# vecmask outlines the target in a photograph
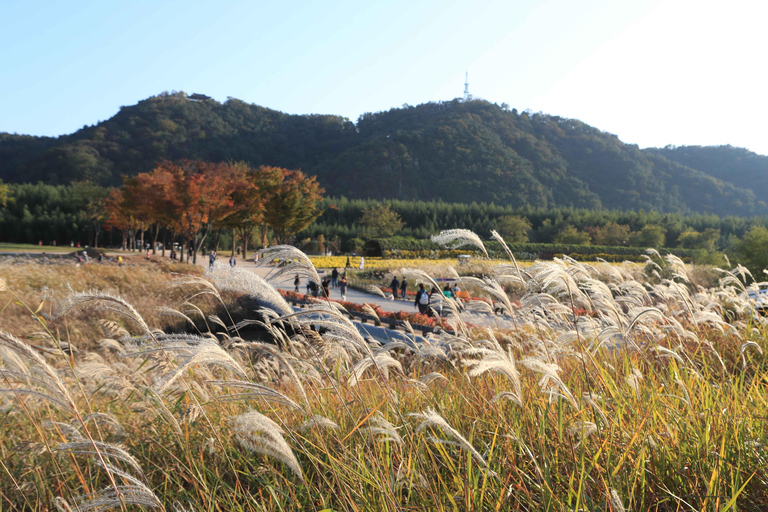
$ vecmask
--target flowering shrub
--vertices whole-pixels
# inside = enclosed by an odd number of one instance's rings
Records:
[[[395,312],[391,312],[383,311],[378,305],[368,304],[382,321],[389,319],[401,321],[406,320],[414,325],[434,327],[446,327],[447,323],[445,319],[441,318],[431,317],[417,313],[410,313],[405,311]],[[326,299],[316,298],[310,295],[301,294],[290,291],[279,290],[282,296],[286,298],[310,302],[313,302]],[[353,311],[365,314],[364,305],[346,301],[341,301],[331,300],[341,305],[349,311]]]

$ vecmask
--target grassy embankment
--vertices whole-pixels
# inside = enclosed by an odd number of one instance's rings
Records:
[[[96,499],[118,508],[137,501],[173,510],[334,510],[759,510],[768,500],[767,440],[768,392],[765,325],[751,316],[737,289],[699,290],[687,283],[684,267],[663,267],[672,280],[650,282],[629,268],[548,263],[528,270],[524,307],[516,312],[518,327],[495,332],[459,328],[460,336],[433,340],[429,345],[371,346],[352,332],[333,309],[272,324],[281,346],[242,343],[234,329],[218,343],[202,338],[168,339],[142,325],[155,323],[157,308],[226,291],[271,296],[269,289],[240,270],[220,269],[207,281],[187,280],[185,296],[166,295],[171,277],[162,266],[143,265],[122,273],[110,269],[72,269],[63,265],[24,269],[24,277],[0,268],[6,283],[0,325],[18,313],[17,296],[31,307],[25,314],[34,330],[49,330],[61,339],[48,339],[40,358],[21,341],[3,335],[2,367],[3,412],[0,418],[0,497],[3,509],[46,508],[58,497],[76,503],[76,497],[105,490]],[[137,303],[138,312],[101,296],[81,296],[45,311],[51,313],[100,309],[133,333],[123,339],[113,324],[102,340],[82,325],[93,323],[91,315],[46,320],[34,313],[42,286],[60,289],[68,280],[79,290],[103,285]],[[55,347],[77,331],[93,338],[74,356]],[[728,326],[717,313],[716,302],[738,311],[740,321]],[[600,318],[570,316],[573,306],[589,306]],[[323,336],[308,330],[311,324],[327,327]],[[489,283],[488,296],[504,301]],[[91,495],[80,506],[93,505]],[[282,338],[282,325],[292,334]],[[116,484],[122,494],[109,494]]]

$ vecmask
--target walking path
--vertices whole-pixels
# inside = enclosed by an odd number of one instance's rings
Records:
[[[375,294],[368,293],[347,288],[346,301],[358,304],[367,304],[378,307],[383,311],[392,313],[404,311],[410,313],[417,313],[418,309],[411,297],[407,300],[390,300]],[[514,327],[515,323],[512,317],[494,316],[489,314],[474,312],[463,312],[461,316],[463,320],[474,325],[484,327]],[[268,265],[257,266],[252,259],[245,260],[237,258],[237,267],[247,269],[266,279],[269,273],[274,270],[274,266]],[[139,258],[144,259],[143,253],[120,251],[105,251],[104,252],[106,258],[120,256],[133,259]],[[43,251],[22,251],[4,252],[0,251],[0,256],[24,256],[34,258],[39,258]],[[294,291],[293,276],[287,275],[284,282],[272,283],[275,288],[287,291]],[[208,267],[208,255],[198,255],[196,265],[204,268]],[[341,301],[342,298],[338,288],[330,288],[330,300]],[[299,293],[306,294],[306,279],[302,279],[299,289]],[[228,263],[230,255],[221,253],[218,261]],[[330,269],[318,269],[318,273],[323,277],[330,274]],[[157,261],[161,259],[160,252],[155,255],[151,256],[151,260]],[[60,253],[55,255],[49,252],[48,256],[61,257]],[[416,283],[412,283],[412,290],[416,288]],[[184,270],[182,265],[179,270]]]

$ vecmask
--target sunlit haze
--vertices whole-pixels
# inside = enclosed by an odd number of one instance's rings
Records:
[[[768,110],[764,95],[764,27],[768,6],[765,2],[655,1],[496,1],[492,2],[404,1],[375,2],[143,1],[2,1],[0,11],[0,132],[53,136],[67,134],[112,116],[122,107],[167,90],[206,94],[221,102],[230,97],[293,114],[338,114],[355,121],[360,114],[431,101],[449,100],[463,95],[465,72],[469,73],[471,95],[514,108],[579,119],[639,147],[674,145],[735,145],[768,155],[768,142],[762,129]]]

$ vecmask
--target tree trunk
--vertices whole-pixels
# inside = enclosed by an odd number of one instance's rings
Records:
[[[155,223],[155,231],[153,241],[152,250],[152,254],[155,255],[156,254],[157,240],[159,235],[160,227],[159,223]]]
[[[162,256],[163,257],[165,256],[165,252],[167,240],[167,229],[163,229],[163,235]]]
[[[231,256],[235,256],[235,247],[237,238],[236,233],[236,229],[234,228],[232,228],[232,245]]]
[[[249,238],[249,233],[245,233],[243,237],[243,250],[242,255],[244,260],[248,259],[247,258],[247,253]]]

